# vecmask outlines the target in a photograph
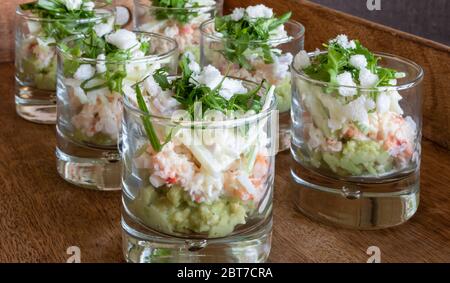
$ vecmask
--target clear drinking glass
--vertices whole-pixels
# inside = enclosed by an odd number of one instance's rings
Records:
[[[123,208],[122,212],[123,250],[126,260],[130,262],[262,262],[267,259],[271,244],[272,218],[272,201],[276,147],[277,121],[274,100],[268,109],[253,115],[235,119],[198,120],[182,119],[183,114],[177,114],[178,117],[160,117],[144,113],[138,109],[124,96],[124,112],[122,124],[122,144],[121,151],[123,168],[122,173]],[[161,142],[170,136],[170,142],[163,146],[162,151],[156,152],[150,144],[143,123],[151,121],[156,134]],[[242,153],[230,159],[226,158],[217,159],[217,149],[226,151],[226,155],[243,146]],[[244,86],[251,90],[257,86],[251,82],[243,82]],[[248,187],[253,188],[254,195],[248,195]],[[165,185],[168,179],[173,180],[173,185]],[[157,181],[164,180],[163,184]]]
[[[120,189],[120,157],[117,149],[118,145],[122,112],[122,95],[130,90],[134,84],[142,80],[157,68],[166,66],[171,74],[176,74],[178,54],[176,41],[160,35],[141,32],[135,32],[138,38],[146,38],[150,43],[150,54],[145,57],[120,61],[110,61],[87,58],[75,57],[58,47],[57,96],[57,145],[56,152],[58,172],[65,180],[78,186],[101,190],[113,190]],[[108,85],[111,79],[106,77],[104,71],[98,71],[105,68],[118,72],[125,72],[126,76],[122,82],[122,93],[111,91]],[[67,71],[75,66],[83,65],[92,67],[95,71],[94,75],[86,85],[75,78],[74,73]],[[67,46],[71,47],[84,38],[82,34],[63,40]]]
[[[277,97],[277,108],[280,114],[279,137],[279,151],[289,149],[290,135],[290,127],[291,85],[290,65],[294,55],[304,48],[304,38],[305,28],[299,23],[293,20],[288,21],[284,25],[288,36],[266,41],[247,41],[240,43],[234,40],[228,40],[215,32],[214,23],[213,19],[203,23],[200,29],[202,34],[201,51],[201,66],[213,65],[223,73],[229,72],[229,75],[260,83],[265,78],[269,84],[276,86],[275,92]],[[251,58],[251,68],[240,67],[238,64],[233,64],[223,55],[225,48],[248,50]],[[267,45],[281,49],[281,54],[277,56],[273,63],[269,64],[264,62],[262,53],[257,50],[263,45]]]
[[[295,161],[290,169],[293,179],[299,184],[297,204],[301,211],[312,218],[331,224],[350,228],[365,229],[377,229],[402,224],[415,214],[419,203],[419,181],[422,117],[421,108],[423,71],[421,67],[410,60],[389,54],[380,53],[374,55],[380,58],[380,65],[407,74],[404,78],[398,79],[396,86],[369,88],[356,87],[358,94],[354,100],[344,102],[342,97],[337,94],[339,87],[352,88],[313,80],[292,65],[293,92],[291,114],[293,126],[292,131],[291,152]],[[366,115],[367,125],[359,125],[351,120],[351,115]],[[339,117],[347,117],[343,127],[337,131],[333,122]],[[308,54],[311,59],[319,54],[315,52]],[[359,112],[358,108],[371,107],[369,112],[365,109]]]
[[[160,7],[153,5],[151,0],[134,0],[134,7],[133,20],[135,29],[143,31],[158,33],[167,36],[176,40],[179,47],[180,55],[187,51],[192,52],[195,56],[196,62],[200,61],[200,24],[204,21],[213,18],[217,12],[222,12],[223,1],[218,1],[215,5],[186,8],[172,8]]]
[[[38,123],[50,124],[54,124],[56,120],[56,73],[57,67],[56,44],[64,38],[77,34],[82,34],[97,24],[114,25],[114,13],[104,7],[97,9],[96,17],[76,20],[64,19],[52,19],[42,18],[29,11],[25,11],[18,7],[16,11],[15,52],[15,101],[17,114],[27,120]]]

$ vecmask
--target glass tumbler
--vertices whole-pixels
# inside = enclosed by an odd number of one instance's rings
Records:
[[[291,115],[293,124],[292,129],[291,153],[294,159],[291,169],[292,178],[298,183],[297,206],[303,213],[312,218],[326,223],[349,228],[364,229],[378,229],[402,224],[414,215],[419,203],[419,185],[422,119],[421,104],[423,71],[421,67],[410,60],[393,55],[381,53],[374,55],[380,58],[380,65],[406,74],[404,78],[397,79],[397,86],[369,88],[355,87],[357,94],[349,101],[338,95],[338,89],[352,87],[329,84],[311,79],[292,65],[293,94]],[[309,53],[310,59],[321,53]]]
[[[200,120],[191,120],[182,111],[171,117],[162,117],[146,114],[135,107],[131,101],[124,97],[124,112],[122,124],[122,148],[121,152],[123,165],[122,178],[123,205],[122,214],[123,242],[123,252],[127,262],[262,262],[267,259],[271,245],[272,217],[272,201],[276,147],[277,118],[274,99],[268,109],[253,115],[232,119],[224,118],[220,115],[204,115],[215,118]],[[158,140],[166,142],[160,151],[155,151],[151,145],[144,126],[151,121]],[[257,86],[251,82],[243,82],[250,89]]]
[[[176,41],[160,35],[141,32],[135,32],[138,39],[146,38],[150,43],[150,54],[145,57],[127,60],[115,61],[76,57],[58,47],[57,102],[57,143],[56,152],[58,172],[63,179],[77,186],[100,190],[115,190],[120,189],[120,173],[121,167],[118,146],[122,113],[122,100],[123,94],[133,91],[133,85],[151,75],[156,68],[167,67],[170,73],[176,74],[178,53]],[[76,72],[79,68],[89,69],[93,70],[93,76],[89,79],[84,81],[77,79]],[[68,47],[74,46],[85,36],[77,35],[63,41]],[[115,79],[118,75],[122,77],[120,83]],[[117,83],[122,84],[119,89]]]
[[[204,21],[213,18],[218,13],[222,12],[223,1],[217,1],[214,5],[183,8],[172,8],[160,7],[153,4],[151,0],[134,0],[134,9],[133,16],[134,28],[138,30],[162,34],[176,40],[179,47],[180,56],[185,52],[189,51],[193,53],[198,63],[200,60],[200,24]]]
[[[18,115],[27,120],[38,123],[50,124],[54,124],[56,120],[56,75],[57,67],[56,44],[63,39],[72,35],[78,34],[82,34],[96,25],[108,25],[112,28],[114,24],[114,13],[104,7],[96,10],[96,16],[92,18],[74,20],[68,19],[54,19],[42,18],[35,14],[29,11],[25,11],[18,7],[16,11],[15,50],[15,99],[16,111]]]
[[[201,66],[213,65],[223,73],[229,72],[229,75],[260,83],[263,79],[267,80],[268,84],[276,86],[275,92],[277,97],[277,108],[280,114],[279,121],[279,150],[281,151],[289,149],[290,135],[290,126],[291,86],[290,66],[294,55],[304,48],[304,38],[305,28],[299,23],[293,20],[288,21],[284,25],[288,36],[266,41],[250,41],[240,42],[233,40],[228,40],[216,32],[214,26],[214,20],[208,20],[202,24],[201,29],[202,36],[201,49]],[[245,50],[245,56],[249,59],[250,65],[245,67],[233,62],[231,58],[227,58],[225,50]],[[280,55],[273,54],[273,63],[264,63],[264,56],[261,52],[261,46],[268,46],[281,50]]]

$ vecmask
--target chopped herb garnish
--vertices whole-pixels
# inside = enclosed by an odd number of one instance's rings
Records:
[[[114,45],[109,43],[105,40],[105,36],[99,37],[93,29],[87,35],[72,42],[70,47],[63,43],[59,45],[63,51],[77,58],[85,58],[96,59],[100,55],[105,55],[105,59],[100,63],[104,64],[106,71],[102,73],[98,73],[93,77],[100,79],[104,82],[97,85],[87,87],[87,83],[94,78],[92,78],[83,82],[81,86],[84,91],[87,92],[106,87],[111,91],[122,93],[123,81],[127,76],[127,72],[125,64],[126,61],[132,59],[132,49],[145,50],[144,54],[148,55],[150,48],[150,42],[142,38],[140,41],[140,48],[134,47],[127,49],[120,49]],[[75,59],[65,58],[63,63],[65,76],[73,76],[81,64],[79,60]]]
[[[60,0],[39,0],[34,2],[22,4],[20,8],[25,11],[29,11],[40,18],[47,19],[60,20],[62,21],[45,21],[41,22],[42,29],[41,30],[43,36],[53,38],[57,40],[60,40],[74,34],[89,30],[91,28],[97,23],[94,22],[76,23],[75,20],[94,18],[96,17],[96,13],[93,7],[89,7],[89,5],[94,5],[93,1],[87,0],[83,0],[79,8],[77,9],[69,9],[65,2]],[[112,0],[103,0],[104,5],[111,4]]]
[[[183,56],[180,61],[179,65],[181,70],[181,76],[169,82],[167,78],[167,72],[163,69],[157,70],[153,76],[154,80],[158,83],[163,90],[171,89],[174,93],[173,97],[181,104],[183,108],[187,110],[192,117],[194,117],[194,105],[201,102],[203,113],[210,109],[225,112],[228,110],[240,110],[245,111],[254,110],[258,113],[262,108],[261,98],[258,94],[264,82],[263,80],[258,87],[243,94],[235,94],[228,100],[218,94],[220,90],[223,82],[227,78],[225,76],[220,84],[216,88],[212,89],[205,85],[196,83],[192,76],[193,72],[189,67],[190,60],[187,56]]]
[[[344,48],[337,42],[332,41],[328,44],[324,44],[328,52],[314,57],[311,65],[303,70],[309,77],[313,79],[338,85],[336,78],[338,75],[344,72],[350,72],[358,84],[360,84],[359,77],[360,69],[350,64],[350,57],[354,55],[364,55],[367,62],[366,68],[372,73],[378,75],[378,81],[374,87],[381,86],[389,86],[391,80],[396,78],[397,71],[389,68],[385,68],[378,65],[380,58],[377,57],[360,43],[360,42],[354,39],[355,48]]]
[[[231,15],[224,16],[215,18],[215,30],[222,34],[224,47],[219,52],[228,60],[251,71],[252,67],[247,55],[249,53],[257,55],[263,59],[266,64],[273,63],[273,57],[276,54],[273,46],[268,43],[264,43],[275,36],[274,31],[289,20],[291,16],[291,11],[279,17],[273,16],[269,18],[259,18],[253,19],[248,16],[246,11],[242,18],[237,21],[233,20]]]
[[[245,93],[236,93],[228,100],[220,95],[221,88],[226,82],[227,76],[223,76],[222,80],[212,89],[205,84],[201,84],[195,80],[195,73],[189,67],[191,62],[188,56],[183,56],[179,63],[181,71],[181,75],[177,77],[170,77],[166,69],[163,68],[156,70],[152,76],[154,81],[160,86],[163,91],[171,90],[172,97],[180,103],[181,108],[187,111],[191,118],[195,119],[194,113],[197,113],[197,107],[201,106],[203,114],[208,110],[216,110],[228,115],[232,111],[244,111],[242,112],[253,111],[258,114],[262,109],[262,98],[260,94],[264,81],[252,89]],[[149,117],[143,117],[142,120],[148,137],[152,146],[155,151],[160,151],[162,147],[160,141],[157,137]],[[139,83],[135,84],[137,101],[138,106],[141,111],[148,114],[149,112],[141,91],[139,87]],[[165,143],[171,140],[172,131],[166,138]]]
[[[158,8],[154,12],[157,20],[173,20],[178,22],[182,24],[186,24],[193,18],[198,17],[198,12],[195,8],[199,7],[199,3],[195,3],[189,7],[185,5],[190,1],[186,0],[151,0],[153,6]],[[187,7],[189,9],[183,9]]]

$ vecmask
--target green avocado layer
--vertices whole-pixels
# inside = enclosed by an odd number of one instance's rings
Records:
[[[289,111],[291,106],[291,80],[290,76],[288,76],[276,86],[275,91],[275,93],[277,101],[277,107],[278,111],[283,112]]]
[[[196,233],[207,233],[209,237],[213,238],[226,236],[232,233],[237,225],[246,223],[246,217],[253,209],[253,203],[249,203],[243,204],[240,200],[227,198],[221,198],[211,203],[203,202],[199,203],[192,201],[190,196],[180,186],[165,187],[156,189],[150,186],[142,189],[138,195],[132,202],[130,206],[138,218],[146,225],[164,233],[170,234],[177,233],[187,234]]]
[[[112,146],[116,144],[118,140],[111,138],[111,136],[103,133],[97,133],[90,137],[86,135],[79,129],[75,129],[74,133],[73,134],[73,138],[78,141],[97,145],[102,146]]]
[[[34,57],[30,58],[22,58],[22,67],[23,71],[19,76],[25,80],[31,80],[34,84],[37,89],[48,90],[52,91],[56,90],[56,79],[57,61],[55,55],[48,67],[39,70],[39,59]]]
[[[382,145],[374,141],[362,141],[350,140],[343,144],[343,149],[339,152],[327,152],[317,151],[313,153],[312,164],[317,167],[324,163],[334,172],[341,175],[353,175],[358,176],[368,174],[374,175],[388,172],[393,169],[393,160],[387,151],[383,149]],[[321,162],[322,159],[325,162]]]

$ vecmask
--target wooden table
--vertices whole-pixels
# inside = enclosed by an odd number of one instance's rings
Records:
[[[0,262],[65,262],[69,255],[65,252],[69,246],[78,246],[81,250],[81,262],[122,262],[123,258],[121,250],[120,215],[120,192],[99,192],[76,188],[65,182],[57,175],[54,156],[55,142],[54,126],[33,124],[18,117],[15,113],[13,97],[13,81],[14,67],[12,63],[0,63],[0,89],[1,93],[0,108],[0,190]],[[274,204],[274,225],[272,250],[269,260],[273,262],[365,262],[369,257],[366,253],[368,246],[378,246],[381,250],[381,262],[450,262],[450,153],[448,147],[448,100],[442,97],[448,92],[448,82],[440,79],[448,79],[448,61],[439,62],[438,58],[448,58],[448,48],[433,44],[420,47],[428,41],[421,41],[409,45],[405,52],[413,52],[419,47],[432,55],[426,63],[422,63],[425,67],[438,66],[441,71],[430,75],[434,85],[426,83],[425,111],[435,109],[434,113],[425,113],[425,117],[421,179],[421,203],[417,214],[405,224],[395,228],[376,231],[359,231],[334,228],[312,221],[298,212],[293,203],[296,187],[291,180],[289,172],[290,157],[288,153],[280,154],[277,158]],[[384,37],[397,38],[402,44],[409,41],[407,36],[371,24],[303,1],[298,1],[301,5],[290,4],[289,8],[314,30],[319,30],[321,20],[337,18],[342,26],[349,25],[341,20],[360,24],[351,31],[357,34],[372,28],[374,33],[384,33]],[[329,38],[329,33],[337,33],[341,27],[331,26],[333,30],[317,34],[312,31],[307,48],[319,47],[318,43]],[[240,1],[226,1],[227,7],[235,5]],[[260,1],[273,3],[281,11],[281,6],[273,1]],[[432,116],[444,117],[436,125],[436,118]]]

